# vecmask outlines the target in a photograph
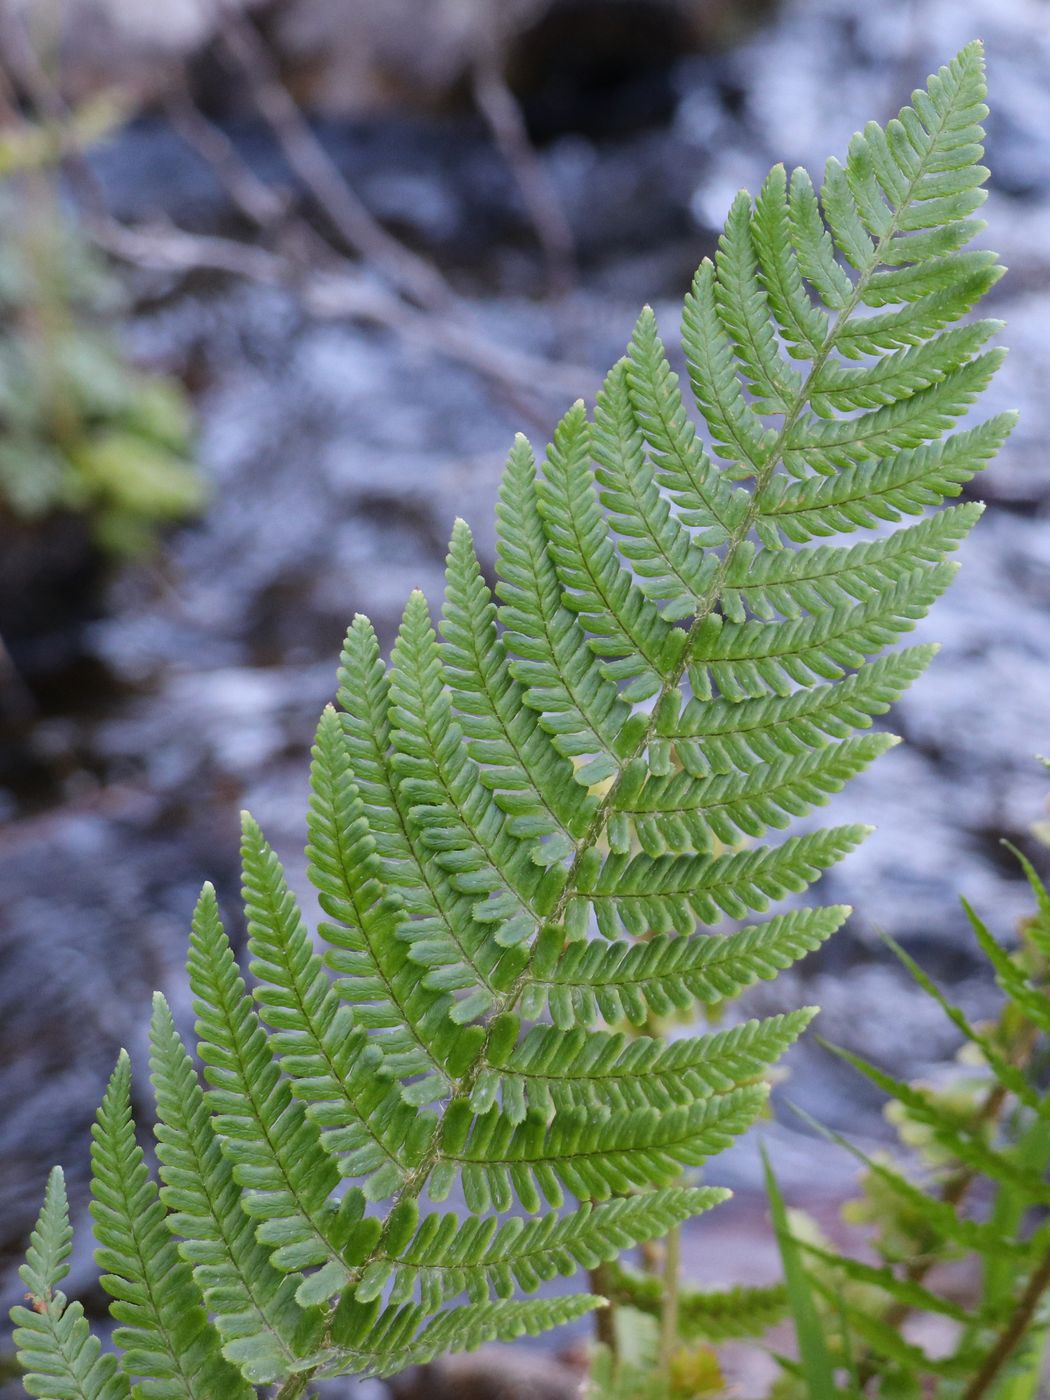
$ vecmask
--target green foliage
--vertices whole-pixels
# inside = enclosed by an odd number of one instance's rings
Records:
[[[615,1349],[605,1344],[595,1347],[587,1393],[589,1400],[702,1400],[725,1393],[725,1379],[715,1349],[704,1343],[683,1344],[674,1353],[666,1374],[660,1374],[659,1329],[652,1310],[632,1307],[617,1308],[615,1323]]]
[[[102,1354],[98,1340],[92,1334],[80,1303],[68,1301],[57,1287],[67,1273],[73,1238],[62,1170],[56,1166],[50,1174],[42,1210],[20,1276],[27,1289],[26,1300],[31,1307],[17,1306],[12,1310],[19,1360],[26,1371],[25,1384],[29,1394],[59,1400],[129,1400],[130,1384],[112,1354]]]
[[[870,1227],[878,1263],[862,1262],[811,1238],[782,1229],[789,1286],[809,1295],[808,1309],[793,1308],[802,1364],[788,1367],[796,1379],[779,1388],[784,1393],[814,1396],[813,1368],[802,1338],[816,1336],[837,1367],[853,1371],[853,1389],[874,1395],[927,1394],[964,1397],[1029,1395],[1039,1378],[1046,1344],[1046,1294],[1050,1284],[1050,1234],[1045,1221],[1050,1161],[1050,1100],[1045,1083],[1050,1031],[1050,896],[1029,862],[1021,858],[1036,900],[1036,912],[1022,924],[1019,947],[1007,952],[964,901],[964,909],[1006,1001],[996,1022],[975,1027],[903,950],[889,943],[920,987],[938,1003],[963,1037],[958,1073],[943,1084],[901,1082],[847,1051],[838,1052],[892,1099],[887,1112],[908,1151],[908,1160],[872,1159],[844,1142],[865,1166],[862,1197],[847,1207],[847,1219]],[[933,1355],[901,1335],[904,1323],[933,1316],[953,1323],[950,1345]],[[980,1286],[965,1302],[943,1287],[941,1266],[969,1259]]]
[[[116,285],[63,216],[53,192],[39,179],[22,180],[0,209],[0,306],[5,326],[0,338],[0,503],[17,518],[33,522],[61,509],[87,513],[96,542],[105,550],[128,555],[149,546],[157,526],[192,515],[204,502],[203,485],[189,459],[191,424],[186,402],[176,382],[132,368],[100,323],[117,304]]]
[[[121,1367],[140,1395],[233,1395],[270,1380],[292,1397],[314,1376],[391,1373],[439,1352],[569,1322],[604,1301],[591,1294],[536,1300],[511,1296],[665,1234],[721,1198],[681,1179],[747,1129],[765,1105],[765,1070],[805,1027],[809,1010],[666,1042],[652,1018],[724,999],[818,947],[849,911],[797,908],[735,927],[807,888],[865,836],[853,825],[764,840],[824,801],[893,741],[864,731],[931,659],[928,647],[875,657],[920,619],[952,577],[947,559],[978,513],[964,505],[856,547],[784,545],[901,518],[955,494],[1009,430],[1010,418],[946,437],[998,362],[980,334],[946,331],[999,276],[992,254],[962,252],[980,196],[981,53],[971,45],[883,133],[872,125],[826,178],[822,210],[806,176],[774,171],[756,203],[735,202],[715,263],[704,262],[685,305],[683,334],[690,389],[710,439],[703,444],[647,311],[590,416],[579,404],[566,413],[539,470],[523,437],[512,447],[499,500],[496,597],[486,584],[466,525],[454,528],[439,630],[421,593],[411,596],[388,666],[368,619],[355,617],[343,650],[338,703],[320,718],[313,758],[307,857],[323,915],[316,947],[276,857],[251,817],[244,820],[242,861],[253,987],[247,988],[207,886],[195,914],[188,962],[204,1088],[161,1000],[152,1026],[160,1190],[134,1143],[123,1058],[99,1115],[95,1173],[100,1255],[125,1344]],[[774,1315],[776,1297],[687,1298],[681,1317],[699,1338]],[[670,1393],[706,1385],[702,1350],[662,1368]]]
[[[782,1285],[751,1287],[739,1285],[728,1289],[703,1290],[688,1286],[681,1287],[678,1296],[678,1334],[683,1343],[720,1342],[759,1335],[782,1320],[787,1312],[787,1291]],[[659,1317],[664,1300],[663,1281],[654,1274],[639,1272],[621,1264],[605,1271],[603,1277],[611,1301],[654,1317]]]

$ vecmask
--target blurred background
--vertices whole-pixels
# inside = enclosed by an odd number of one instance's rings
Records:
[[[907,741],[835,800],[835,816],[877,822],[880,830],[821,890],[859,911],[824,954],[749,999],[748,1012],[816,1000],[824,1033],[895,1069],[933,1073],[956,1049],[937,1012],[900,982],[876,936],[881,927],[903,941],[976,1017],[990,1005],[956,898],[963,893],[1006,936],[1026,901],[1000,836],[1035,854],[1030,827],[1045,814],[1045,779],[1032,757],[1050,746],[1050,5],[1040,0],[566,0],[0,0],[0,1300],[6,1309],[48,1165],[64,1162],[77,1215],[84,1216],[89,1123],[120,1044],[144,1067],[148,993],[157,986],[185,1013],[181,966],[190,911],[203,877],[214,880],[237,933],[237,810],[251,807],[302,888],[307,751],[318,712],[330,695],[341,634],[355,610],[369,613],[388,644],[411,587],[439,600],[444,549],[455,514],[467,516],[491,567],[493,504],[503,457],[516,428],[540,439],[620,353],[642,302],[652,301],[673,341],[677,304],[740,186],[755,189],[773,161],[819,168],[867,118],[888,119],[929,72],[975,35],[986,40],[991,91],[989,237],[1011,269],[987,305],[1007,322],[1011,356],[980,412],[1020,407],[1021,425],[977,490],[991,508],[962,554],[962,575],[921,633],[944,642],[942,655],[892,718]],[[761,1216],[753,1151],[743,1147],[715,1174],[741,1194],[691,1245],[690,1264],[704,1278],[758,1280],[775,1269],[750,1227]],[[870,1100],[814,1046],[793,1059],[791,1094],[836,1128],[878,1132]],[[830,1204],[844,1192],[850,1172],[786,1121],[772,1129],[786,1189]],[[72,1289],[90,1289],[90,1240],[82,1229]]]

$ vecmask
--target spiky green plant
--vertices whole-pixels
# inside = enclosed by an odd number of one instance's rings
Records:
[[[930,1395],[978,1400],[987,1395],[1013,1400],[1038,1394],[1048,1341],[1046,1298],[1050,1289],[1050,1229],[1044,1215],[1050,1202],[1047,1067],[1050,1056],[1050,894],[1029,861],[1017,853],[1035,896],[1035,912],[1022,923],[1019,947],[1008,951],[964,900],[964,909],[1005,1000],[995,1022],[975,1026],[902,948],[889,944],[923,991],[934,999],[963,1038],[962,1065],[949,1083],[940,1086],[898,1079],[848,1051],[837,1051],[890,1099],[889,1109],[909,1156],[903,1161],[869,1156],[836,1134],[825,1134],[864,1164],[863,1197],[845,1208],[847,1219],[873,1226],[874,1264],[835,1250],[822,1239],[795,1239],[771,1181],[800,1356],[776,1391],[781,1400],[825,1392],[836,1369],[852,1378],[847,1393],[883,1396]],[[936,1320],[950,1333],[933,1352],[902,1332],[906,1322]],[[967,1297],[943,1266],[968,1260],[975,1283]]]
[[[95,1215],[104,1285],[112,1293],[121,1368],[99,1361],[81,1315],[56,1292],[62,1253],[39,1248],[26,1280],[37,1310],[16,1313],[31,1393],[87,1399],[123,1393],[214,1400],[274,1382],[286,1398],[337,1372],[386,1374],[444,1351],[567,1322],[600,1303],[588,1294],[520,1301],[553,1276],[597,1265],[711,1207],[726,1193],[679,1180],[749,1126],[766,1099],[762,1073],[809,1021],[810,1009],[670,1043],[615,1028],[727,998],[816,948],[844,921],[846,908],[795,908],[741,928],[734,923],[806,888],[865,836],[859,825],[807,832],[772,845],[760,839],[822,802],[895,740],[863,731],[931,661],[931,646],[876,655],[914,625],[953,576],[947,557],[980,514],[975,504],[924,513],[957,493],[1007,436],[1009,415],[949,434],[999,364],[989,320],[953,328],[1000,275],[993,253],[966,251],[981,193],[982,60],[975,44],[939,72],[885,131],[873,125],[855,138],[845,165],[829,162],[820,198],[804,172],[773,171],[756,200],[735,200],[714,262],[704,261],[684,306],[683,337],[691,389],[710,438],[704,446],[647,310],[589,414],[576,404],[559,425],[540,472],[523,437],[510,452],[498,509],[497,604],[484,580],[466,524],[453,530],[440,641],[421,593],[410,598],[389,667],[368,619],[356,617],[345,640],[337,709],[323,714],[314,746],[308,856],[324,915],[317,952],[275,855],[252,819],[244,821],[243,868],[254,990],[247,992],[208,887],[195,914],[189,960],[205,1089],[161,998],[152,1025],[160,1187],[134,1141],[126,1057],[118,1064],[95,1127]],[[66,1238],[59,1187],[52,1187],[39,1235]],[[881,533],[845,547],[806,542],[872,526]],[[456,1211],[423,1210],[456,1192]]]

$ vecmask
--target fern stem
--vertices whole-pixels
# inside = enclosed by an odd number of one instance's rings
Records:
[[[594,1311],[595,1339],[598,1344],[607,1347],[615,1362],[618,1350],[616,1326],[616,1303],[613,1298],[608,1265],[601,1263],[589,1271],[590,1286],[595,1295],[608,1298],[608,1306]]]
[[[661,1303],[659,1359],[659,1372],[666,1385],[670,1387],[673,1358],[679,1344],[679,1298],[681,1255],[681,1228],[676,1226],[666,1235],[663,1271],[663,1287]]]
[[[275,1394],[274,1400],[295,1400],[307,1394],[307,1387],[313,1371],[296,1373],[289,1377]]]
[[[964,1393],[961,1400],[980,1400],[988,1391],[1022,1339],[1028,1331],[1039,1303],[1050,1282],[1050,1251],[1048,1251],[1032,1275],[1010,1320],[997,1339]]]
[[[998,1121],[1007,1102],[1008,1094],[1004,1085],[998,1082],[991,1086],[974,1115],[972,1129],[973,1133]],[[977,1171],[969,1167],[961,1167],[946,1180],[940,1193],[940,1201],[957,1209],[962,1204],[978,1177]],[[909,1283],[922,1284],[936,1262],[931,1250],[937,1239],[929,1234],[926,1239],[918,1242],[915,1256],[904,1270],[904,1276]],[[1009,1061],[1021,1069],[1029,1062],[1037,1037],[1035,1027],[1025,1024]],[[911,1316],[915,1309],[909,1304],[898,1302],[886,1313],[884,1324],[898,1330]],[[860,1358],[857,1365],[858,1378],[863,1387],[876,1373],[875,1357],[869,1352]],[[1000,1018],[1000,1028],[1009,1015],[1009,1004]]]

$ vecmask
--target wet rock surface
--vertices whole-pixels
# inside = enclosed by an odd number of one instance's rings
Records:
[[[148,992],[161,986],[187,1020],[181,964],[189,915],[201,879],[214,880],[237,936],[236,810],[249,805],[289,863],[293,883],[302,890],[306,755],[317,714],[332,692],[340,635],[355,610],[368,612],[389,644],[407,591],[421,586],[438,606],[444,548],[455,514],[469,518],[487,568],[493,561],[492,510],[502,459],[520,417],[468,371],[430,357],[387,334],[309,322],[289,298],[241,285],[149,285],[126,334],[136,354],[181,369],[199,388],[200,456],[215,493],[203,520],[171,537],[157,561],[121,572],[76,634],[77,666],[49,671],[46,702],[32,725],[11,718],[20,753],[7,772],[0,843],[0,1253],[3,1303],[18,1289],[12,1274],[50,1163],[64,1161],[82,1228],[73,1287],[91,1276],[85,1212],[88,1126],[119,1045],[133,1052],[143,1098]],[[980,973],[957,897],[964,893],[1006,937],[1027,897],[997,842],[1002,834],[1027,844],[1029,824],[1042,814],[1047,784],[1030,755],[1049,749],[1050,601],[1050,404],[1050,271],[1044,245],[1050,210],[1050,43],[1034,0],[1004,0],[994,8],[936,0],[917,10],[818,0],[788,6],[748,43],[717,59],[687,60],[670,74],[676,102],[668,125],[607,142],[564,135],[543,151],[576,229],[583,259],[573,354],[603,369],[621,350],[641,299],[655,300],[668,331],[690,267],[705,253],[738,185],[755,186],[775,159],[816,165],[870,115],[887,116],[931,67],[979,30],[987,42],[994,109],[989,155],[991,239],[1012,269],[987,308],[1009,322],[1010,358],[981,413],[1020,406],[1024,418],[1004,456],[978,485],[990,509],[962,553],[960,578],[918,634],[942,641],[942,654],[897,710],[892,724],[907,741],[833,802],[829,819],[875,821],[878,833],[822,885],[821,897],[852,902],[859,912],[823,955],[750,998],[748,1011],[819,1002],[823,1032],[901,1071],[924,1072],[953,1052],[954,1035],[893,968],[875,935],[880,926],[916,950],[974,1017],[995,1005],[995,992]],[[389,124],[331,132],[332,146],[371,204],[444,262],[490,332],[514,347],[549,351],[557,335],[549,310],[531,296],[541,279],[508,178],[472,124]],[[215,189],[171,137],[152,127],[124,135],[99,166],[123,214],[173,213],[202,227],[225,217]],[[796,1052],[790,1095],[837,1127],[879,1132],[871,1101],[813,1045]],[[773,1135],[786,1186],[834,1197],[848,1191],[850,1172],[785,1123]],[[743,1189],[736,1255],[729,1234],[720,1261],[745,1257],[759,1213],[754,1152],[740,1146],[713,1175]],[[706,1223],[686,1236],[692,1263],[703,1262]],[[262,165],[275,159],[255,135],[240,133]]]

